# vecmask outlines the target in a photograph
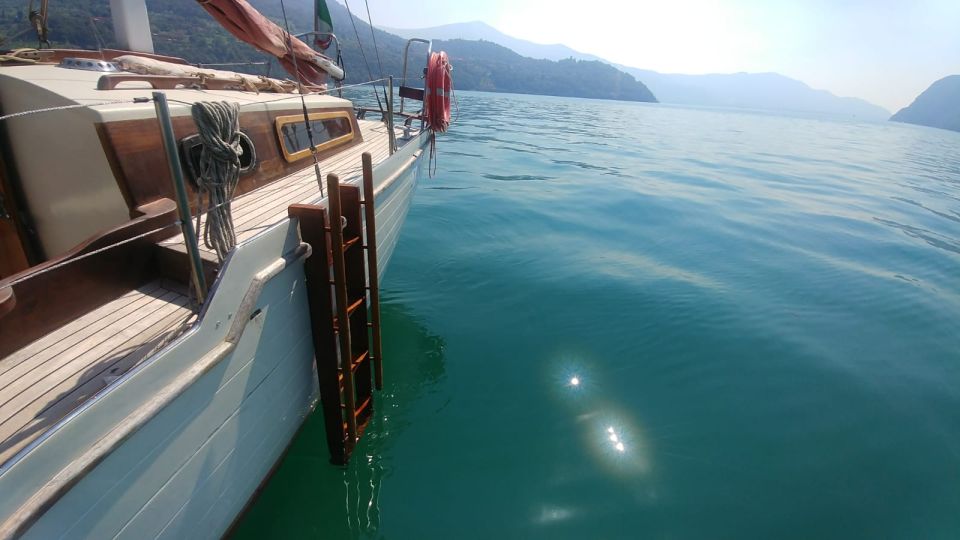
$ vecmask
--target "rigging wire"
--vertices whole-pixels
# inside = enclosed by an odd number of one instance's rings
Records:
[[[368,24],[370,31],[379,69],[379,72],[381,79],[385,79],[381,59],[379,53],[379,49],[376,41],[375,30],[373,24],[368,0],[364,0],[365,5],[368,17]],[[384,84],[384,93],[386,97],[386,87]]]
[[[348,16],[355,33],[358,43],[358,48],[370,78],[373,79],[372,71],[365,55],[360,38],[358,30],[355,23],[354,17],[350,8],[348,0],[344,0],[345,6],[348,12]],[[385,110],[380,98],[379,92],[375,90],[375,94],[379,108],[383,113]],[[383,78],[381,74],[381,79]]]
[[[324,188],[319,164],[318,151],[314,141],[312,126],[310,122],[308,110],[306,105],[300,73],[297,64],[297,58],[292,45],[292,38],[286,13],[284,1],[280,0],[280,4],[284,21],[288,50],[291,54],[294,70],[297,80],[306,132],[310,146],[311,153],[314,163],[314,169],[319,187],[322,197],[324,194]]]
[[[98,51],[102,51],[105,47],[105,43],[100,34],[97,24],[98,20],[103,20],[99,17],[91,16],[90,15],[89,20],[97,45]]]

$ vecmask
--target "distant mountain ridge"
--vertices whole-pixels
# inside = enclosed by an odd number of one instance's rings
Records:
[[[814,89],[801,81],[776,73],[745,73],[692,75],[678,74],[665,74],[653,71],[621,66],[623,70],[641,80],[665,103],[771,110],[799,113],[845,116],[863,120],[886,120],[890,114],[887,110],[858,98],[837,96],[825,90]]]
[[[476,21],[440,26],[422,30],[411,30],[381,27],[385,31],[405,39],[424,37],[437,41],[435,48],[445,49],[456,58],[455,84],[460,88],[492,91],[498,91],[654,102],[658,100],[645,84],[637,81],[624,70],[597,57],[579,53],[562,44],[542,45],[511,37],[482,22]],[[550,80],[542,80],[543,73],[550,73]],[[553,84],[553,80],[564,80],[562,85]]]
[[[656,98],[645,85],[630,75],[603,62],[578,60],[570,58],[558,61],[525,57],[503,46],[487,41],[480,41],[456,39],[447,41],[434,40],[434,50],[443,50],[447,52],[454,66],[454,83],[456,88],[487,91],[649,102],[657,102]]]
[[[489,41],[505,47],[523,56],[538,59],[544,59],[556,61],[572,58],[579,60],[607,62],[602,59],[593,55],[581,53],[561,44],[540,44],[512,37],[481,21],[463,22],[422,29],[405,29],[381,27],[383,30],[406,39],[421,37],[440,40],[451,40],[456,39]]]
[[[960,132],[960,75],[950,75],[935,82],[915,99],[912,104],[900,110],[889,119],[892,121],[908,123],[951,130]]]
[[[667,74],[616,64],[560,44],[544,45],[512,37],[482,22],[468,22],[421,29],[391,29],[392,33],[406,37],[422,37],[436,39],[480,39],[497,43],[525,56],[555,60],[570,58],[585,60],[600,60],[632,75],[645,84],[661,102],[692,105],[772,110],[786,112],[824,114],[868,120],[886,120],[891,113],[883,108],[858,98],[836,96],[828,91],[814,89],[802,82],[776,73],[744,73],[699,75]]]

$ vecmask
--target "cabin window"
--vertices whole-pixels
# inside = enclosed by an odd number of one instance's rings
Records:
[[[308,115],[313,136],[313,141],[318,151],[326,150],[349,142],[354,139],[353,125],[351,121],[350,113],[346,111],[312,113]],[[277,132],[285,158],[289,162],[297,161],[311,155],[310,146],[310,140],[307,133],[306,125],[302,114],[276,117],[276,124]]]

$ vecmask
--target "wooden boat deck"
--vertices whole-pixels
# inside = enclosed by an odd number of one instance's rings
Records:
[[[193,314],[188,297],[169,283],[155,281],[129,293],[71,322],[0,361],[0,463],[5,461],[55,423],[117,378],[131,369],[188,323]]]
[[[247,240],[263,230],[288,219],[287,208],[292,204],[311,202],[320,198],[321,194],[312,161],[304,160],[305,168],[278,181],[243,195],[234,200],[231,207],[237,243]],[[336,173],[342,182],[359,177],[362,171],[360,154],[370,152],[374,166],[389,157],[388,128],[381,121],[360,120],[359,124],[363,138],[363,143],[319,162],[324,183],[328,173]],[[177,235],[161,244],[172,246],[183,244],[182,236]],[[214,251],[200,242],[201,251],[215,259]],[[201,228],[205,220],[205,215],[201,220]]]
[[[181,285],[160,279],[128,293],[80,317],[0,360],[0,466],[67,415],[179,334],[191,324],[195,314],[185,288]],[[305,168],[237,198],[231,205],[238,243],[245,241],[263,230],[288,218],[287,209],[290,204],[311,202],[319,199],[320,191],[312,164],[306,159]],[[361,175],[361,153],[370,152],[375,166],[388,157],[388,131],[382,122],[361,120],[362,143],[320,162],[321,174],[336,173],[344,181]],[[160,244],[175,249],[183,247],[182,236],[177,235]],[[204,257],[215,259],[215,254],[201,243]]]

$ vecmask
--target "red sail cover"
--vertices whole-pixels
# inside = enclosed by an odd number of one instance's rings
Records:
[[[314,59],[319,55],[306,44],[293,36],[289,36],[285,31],[264,16],[244,0],[197,0],[220,24],[236,37],[260,50],[276,57],[287,72],[296,77],[299,71],[299,80],[305,85],[326,89],[327,74]],[[295,70],[293,56],[296,55],[296,68]]]

